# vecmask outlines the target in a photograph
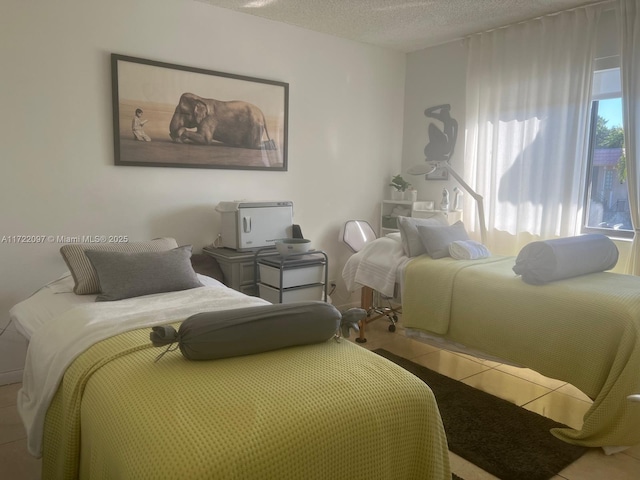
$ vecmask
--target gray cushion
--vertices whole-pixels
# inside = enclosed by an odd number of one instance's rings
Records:
[[[95,301],[111,301],[151,294],[190,289],[202,286],[190,262],[192,246],[188,245],[163,252],[146,252],[138,253],[110,252],[86,249],[85,253],[95,270],[97,275],[101,292]]]
[[[132,253],[165,251],[178,247],[175,239],[171,238],[159,238],[146,242],[106,243],[84,243],[70,244],[62,246],[60,250],[62,256],[70,271],[75,283],[73,292],[79,295],[90,294],[96,294],[100,292],[96,273],[84,252],[89,249],[93,250],[108,251],[127,252]]]
[[[154,346],[163,346],[177,341],[182,354],[189,360],[209,360],[258,353],[293,346],[324,342],[331,338],[336,334],[341,322],[341,313],[332,305],[324,302],[317,301],[285,304],[275,304],[201,313],[189,317],[181,325],[177,333],[170,326],[154,327],[150,336]]]
[[[459,241],[470,240],[462,222],[459,221],[449,226],[419,226],[417,227],[421,241],[428,255],[435,259],[450,256],[449,245],[455,241]]]
[[[564,279],[586,274],[599,272],[613,268],[616,264],[618,259],[618,250],[613,241],[603,234],[589,234],[580,236],[568,237],[530,243],[524,246],[517,256],[513,270],[517,274],[522,276],[522,280],[530,284],[544,284],[552,281]]]
[[[440,214],[436,214],[432,217],[428,218],[398,217],[398,227],[400,231],[404,252],[408,257],[412,257],[424,254],[426,251],[421,241],[417,228],[419,226],[429,226],[440,225],[444,226],[448,225],[447,218]]]

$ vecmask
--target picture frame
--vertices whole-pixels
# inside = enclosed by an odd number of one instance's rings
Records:
[[[161,62],[112,53],[111,60],[114,145],[114,164],[120,166],[136,166],[284,171],[288,169],[287,149],[288,133],[288,83]]]

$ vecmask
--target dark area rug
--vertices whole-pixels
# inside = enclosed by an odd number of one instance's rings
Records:
[[[392,361],[415,375],[429,385],[435,394],[451,451],[502,480],[548,480],[583,454],[589,449],[568,444],[554,437],[549,430],[564,425],[440,374],[382,349],[378,349],[374,352]]]

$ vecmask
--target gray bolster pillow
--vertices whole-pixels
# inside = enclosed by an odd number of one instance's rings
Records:
[[[522,280],[530,284],[539,285],[553,281],[611,269],[616,265],[618,258],[618,249],[611,239],[601,234],[589,234],[579,236],[532,242],[523,247],[516,259],[513,271],[517,274],[522,276]]]
[[[258,353],[293,346],[324,342],[333,337],[341,326],[342,314],[332,305],[321,301],[284,304],[276,304],[201,313],[191,316],[184,321],[177,332],[170,326],[153,327],[150,339],[156,347],[177,342],[184,357],[191,360],[210,360]],[[357,315],[356,322],[367,315],[363,310],[361,315]]]

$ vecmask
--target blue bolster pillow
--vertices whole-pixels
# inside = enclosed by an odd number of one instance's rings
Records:
[[[523,247],[516,259],[513,271],[517,274],[522,276],[522,280],[530,284],[539,285],[553,281],[611,269],[616,265],[619,253],[617,247],[610,238],[601,234],[589,234],[579,236],[532,242]]]
[[[201,313],[190,316],[181,325],[177,332],[170,326],[153,327],[150,337],[155,347],[177,343],[184,357],[191,360],[210,360],[257,353],[293,346],[324,342],[336,335],[340,326],[347,327],[357,329],[357,321],[366,316],[366,312],[361,309],[351,309],[347,326],[343,315],[332,305],[321,301],[266,305]]]

